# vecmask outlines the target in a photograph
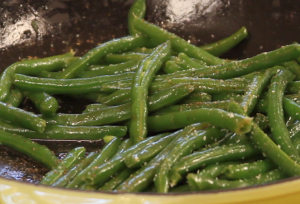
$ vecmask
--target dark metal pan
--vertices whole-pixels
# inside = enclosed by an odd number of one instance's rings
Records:
[[[72,49],[76,51],[77,55],[81,55],[98,44],[109,40],[127,35],[127,12],[133,0],[105,0],[101,1],[87,0],[82,1],[64,0],[2,0],[0,4],[0,67],[1,71],[14,62],[23,58],[30,56],[44,57],[64,53]],[[238,30],[241,26],[246,26],[251,36],[222,57],[234,59],[240,59],[252,56],[259,53],[272,50],[299,40],[300,7],[297,6],[300,1],[288,0],[267,0],[261,1],[243,0],[147,0],[147,20],[175,33],[197,45],[207,44],[223,38]],[[0,146],[0,176],[11,179],[35,183],[45,174],[47,170],[35,162],[7,148]],[[80,141],[69,142],[59,141],[38,141],[45,144],[59,155],[66,152],[75,146],[84,145],[90,151],[101,148],[102,142]],[[62,112],[80,112],[85,106],[85,101],[75,101],[65,98],[65,102],[60,104]],[[34,111],[32,104],[25,101],[21,107]]]

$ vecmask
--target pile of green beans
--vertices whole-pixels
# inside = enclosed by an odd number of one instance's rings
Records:
[[[248,37],[248,30],[244,27],[226,38],[211,44],[199,47],[191,44],[178,36],[148,22],[144,18],[146,11],[146,0],[136,0],[129,11],[128,18],[129,36],[109,41],[101,44],[80,57],[74,57],[74,52],[41,59],[29,60],[18,62],[8,67],[0,76],[0,143],[21,152],[43,164],[50,170],[39,183],[46,185],[99,191],[171,193],[239,188],[275,182],[282,179],[300,176],[300,80],[300,66],[297,61],[300,56],[300,44],[295,44],[284,46],[276,50],[259,54],[251,58],[239,60],[222,59],[218,57]],[[36,144],[30,139],[65,140],[105,140],[105,145],[100,151],[87,153],[84,147],[78,147],[70,151],[65,158],[59,160],[47,147]],[[83,98],[91,102],[81,114],[58,113],[60,105],[55,95],[65,95],[79,99]],[[24,99],[30,99],[40,114],[35,114],[18,108]]]

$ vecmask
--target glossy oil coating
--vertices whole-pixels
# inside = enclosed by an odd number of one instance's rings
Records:
[[[0,71],[12,63],[28,56],[44,57],[67,52],[72,48],[79,56],[102,42],[127,35],[127,13],[133,0],[104,0],[100,1],[88,0],[82,1],[60,0],[2,0],[0,4]],[[246,26],[251,36],[223,57],[246,58],[265,51],[269,51],[292,42],[299,40],[299,28],[300,13],[299,0],[267,0],[263,1],[243,0],[148,0],[146,17],[149,21],[175,33],[196,45],[203,45],[223,38],[233,33],[243,26]],[[229,191],[221,193],[196,194],[176,196],[161,196],[126,194],[105,194],[64,190],[21,183],[0,178],[0,203],[130,203],[136,204],[141,203],[247,203],[296,203],[300,197],[300,180],[295,180],[258,188],[251,188],[247,190]],[[34,183],[39,180],[46,171],[42,166],[0,145],[0,175],[10,179]],[[59,155],[64,153],[79,143],[68,145],[47,142],[46,144]],[[90,150],[94,150],[100,143],[90,145]]]

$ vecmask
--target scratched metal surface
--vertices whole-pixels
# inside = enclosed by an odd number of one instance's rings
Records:
[[[105,0],[101,1],[87,0],[83,1],[61,0],[2,0],[0,4],[0,70],[4,69],[9,65],[16,61],[29,56],[45,57],[66,52],[72,48],[80,56],[101,42],[127,35],[127,12],[133,0]],[[243,26],[247,27],[250,33],[250,37],[224,56],[228,58],[240,59],[252,56],[263,51],[268,51],[299,40],[300,23],[300,13],[299,0],[268,0],[262,1],[240,0],[147,0],[147,20],[175,33],[196,45],[201,45],[216,41],[231,34]],[[0,146],[0,175],[6,178],[35,183],[48,171],[39,164],[7,148]],[[101,141],[93,143],[89,142],[45,142],[40,142],[45,144],[58,155],[62,155],[75,146],[84,145],[91,151],[101,147]],[[86,103],[68,99],[64,99],[65,103],[60,103],[62,112],[80,112]],[[31,103],[23,103],[22,107],[33,111]]]

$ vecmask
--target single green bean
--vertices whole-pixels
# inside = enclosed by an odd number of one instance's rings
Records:
[[[133,143],[137,143],[145,138],[147,134],[147,124],[146,120],[148,113],[148,107],[147,103],[148,93],[148,89],[152,81],[154,76],[158,71],[161,67],[164,62],[169,58],[171,46],[169,42],[167,42],[157,47],[149,56],[142,60],[135,75],[133,79],[131,90],[131,121],[129,131],[130,135],[130,139],[131,139]]]
[[[109,54],[104,57],[104,60],[106,63],[113,64],[123,63],[134,60],[136,61],[140,61],[149,55],[147,54],[131,52],[125,52],[127,53],[117,54]]]
[[[136,0],[131,6],[129,11],[128,14],[128,30],[130,35],[134,35],[138,34],[140,35],[141,33],[139,32],[134,28],[133,19],[134,16],[137,16],[142,19],[145,17],[146,11],[146,0]]]
[[[243,40],[248,36],[248,32],[246,28],[244,27],[243,27],[236,32],[226,38],[222,39],[211,44],[206,45],[199,47],[201,48],[209,53],[213,55],[218,56],[223,54],[231,49]]]
[[[19,127],[19,126],[8,123],[6,121],[0,120],[0,129],[7,131],[14,134],[18,134],[31,139],[35,139],[58,140],[98,140],[103,139],[104,136],[109,135],[113,135],[117,137],[122,137],[126,135],[127,131],[127,126],[71,126],[51,125],[47,125],[43,133],[38,133],[34,131]]]
[[[275,73],[276,70],[274,69],[269,69],[262,73],[259,73],[253,77],[252,81],[250,82],[245,91],[245,93],[242,98],[242,100],[240,104],[246,114],[248,115],[251,113],[255,106],[258,100],[258,98],[262,93],[266,87],[270,79]]]
[[[133,59],[135,60],[130,60],[122,63],[99,66],[100,65],[93,65],[87,68],[85,72],[82,73],[84,73],[90,71],[96,71],[97,75],[111,75],[124,73],[128,72],[132,72],[136,70],[140,61],[141,60],[137,60]]]
[[[41,92],[46,92],[49,94],[80,94],[97,92],[101,91],[102,84],[106,82],[125,79],[132,79],[134,73],[130,72],[126,73],[113,75],[106,75],[89,78],[65,79],[59,79],[43,78],[33,77],[17,74],[13,75],[13,82],[16,87],[26,91]]]
[[[152,116],[148,117],[147,120],[148,129],[152,131],[160,131],[176,129],[181,128],[193,123],[202,122],[207,122],[218,127],[225,128],[230,130],[236,133],[241,134],[249,132],[251,129],[251,124],[252,118],[246,117],[236,114],[231,113],[220,109],[199,108],[191,111],[185,111],[163,114],[165,115]]]
[[[263,173],[267,173],[267,172],[272,170],[276,168],[277,167],[274,163],[269,160],[259,160],[254,162],[248,163],[238,164],[234,164],[227,166],[226,170],[224,171],[224,175],[229,179],[237,179],[235,180],[242,179],[246,179],[257,176]]]
[[[215,178],[224,173],[224,172],[228,166],[233,165],[239,164],[239,162],[237,161],[230,161],[228,162],[224,162],[213,164],[208,165],[197,173],[198,176],[205,177]]]
[[[30,99],[34,104],[41,114],[46,116],[50,116],[56,113],[59,107],[59,105],[56,99],[52,96],[44,92],[24,92],[24,95]]]
[[[188,104],[200,102],[210,102],[212,100],[212,96],[209,94],[202,92],[193,92],[190,94],[178,103],[183,104]]]
[[[153,116],[156,115],[161,115],[169,113],[185,111],[198,109],[201,108],[216,108],[224,110],[227,110],[228,105],[229,101],[218,101],[214,102],[198,102],[189,104],[175,105],[170,106],[166,108],[160,110],[154,113]]]
[[[139,61],[135,60],[132,60],[127,62],[133,62],[136,63],[132,66],[126,68],[128,69],[122,70],[118,70],[116,69],[120,67],[115,65],[110,65],[102,69],[86,71],[82,72],[83,73],[79,75],[78,78],[89,78],[97,76],[108,75],[122,74],[135,71],[137,69]],[[128,64],[130,63],[126,63]],[[115,69],[117,70],[114,70]]]
[[[69,152],[66,156],[60,163],[57,167],[53,169],[45,175],[43,179],[38,184],[51,185],[61,177],[62,177],[64,173],[68,171],[83,159],[86,149],[83,147],[77,147]]]
[[[161,28],[142,19],[137,17],[138,16],[133,16],[132,21],[133,25],[134,23],[134,28],[139,31],[146,34],[148,36],[159,43],[163,43],[169,40],[171,42],[172,48],[173,49],[178,52],[182,52],[186,54],[190,57],[195,57],[193,58],[199,59],[205,62],[210,65],[222,64],[224,61],[219,58],[213,56],[200,48],[193,45],[189,43],[183,39]]]
[[[22,91],[16,88],[12,88],[11,91],[8,96],[5,102],[8,106],[12,106],[17,107],[22,103],[23,99],[24,96]]]
[[[42,78],[47,78],[58,79],[58,77],[59,77],[61,73],[59,72],[51,72],[43,70],[44,71],[42,71],[35,76]]]
[[[92,112],[98,110],[104,109],[110,107],[110,106],[103,104],[97,103],[95,104],[91,104],[86,106],[86,108],[83,112],[83,113],[87,113]]]
[[[129,102],[131,99],[131,89],[122,89],[117,91],[107,96],[100,99],[99,101],[104,104],[109,105],[120,105]]]
[[[122,52],[130,50],[140,46],[144,45],[146,40],[144,37],[138,36],[128,36],[122,38],[116,39],[103,43],[87,52],[86,54],[77,60],[61,72],[60,79],[69,79],[74,78],[87,68],[88,65],[91,65],[97,63],[97,61],[101,60],[104,56],[110,53]]]
[[[288,82],[293,80],[294,76],[292,73],[287,70],[281,70],[272,78],[270,87],[269,88],[267,96],[268,103],[267,110],[267,114],[269,121],[270,128],[273,135],[273,139],[282,150],[294,160],[299,159],[299,155],[297,150],[292,144],[288,131],[285,125],[282,100],[284,93],[285,88]]]
[[[262,174],[257,177],[241,180],[237,180],[231,181],[219,179],[214,179],[202,177],[195,174],[190,174],[187,176],[188,182],[192,190],[198,191],[201,190],[209,190],[224,189],[241,188],[249,186],[264,184],[273,182],[287,177],[283,173],[277,169],[272,171],[265,173]]]
[[[33,130],[39,133],[43,133],[46,126],[46,121],[42,119],[36,115],[30,112],[25,111],[19,108],[13,107],[14,106],[9,106],[6,104],[2,102],[0,102],[0,117],[3,119],[19,125],[28,129]]]
[[[56,167],[59,162],[59,161],[54,154],[54,153],[44,146],[34,142],[29,139],[19,135],[10,133],[6,131],[2,130],[0,130],[0,144],[7,146],[19,152],[24,154],[41,163],[47,167],[48,169],[52,169]]]

